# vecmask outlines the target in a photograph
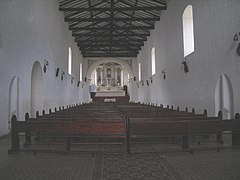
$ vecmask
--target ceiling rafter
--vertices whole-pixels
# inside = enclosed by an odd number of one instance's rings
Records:
[[[74,11],[78,12],[91,11],[121,11],[119,12],[124,11],[135,11],[139,10],[143,11],[148,10],[166,10],[166,6],[146,6],[144,7],[112,7],[96,8],[92,7],[84,8],[59,8],[60,11],[69,11],[73,12]]]
[[[123,30],[130,29],[128,30],[143,29],[154,29],[154,25],[149,25],[151,26],[132,26],[116,27],[70,27],[69,30],[81,30],[79,31],[84,30],[96,31],[103,30]]]
[[[155,22],[160,20],[161,11],[166,10],[167,8],[167,0],[59,0],[59,10],[63,12],[65,21],[69,23],[69,30],[71,30],[75,41],[84,57],[99,57],[97,56],[106,57],[136,57],[139,51],[150,34],[150,30],[154,29]]]

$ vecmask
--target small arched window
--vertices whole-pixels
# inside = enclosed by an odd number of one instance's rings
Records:
[[[79,80],[82,81],[82,63],[80,63],[79,70]]]
[[[152,75],[154,75],[156,71],[155,66],[155,47],[153,47],[151,51],[151,61],[152,71]]]
[[[68,61],[68,72],[71,76],[72,72],[72,51],[70,47],[69,48]]]
[[[193,17],[193,10],[192,5],[188,5],[185,9],[182,16],[183,30],[183,37],[184,53],[184,57],[185,57],[194,52],[194,34]]]
[[[139,81],[141,81],[141,64],[140,62],[138,66],[139,70],[138,68],[139,72]]]

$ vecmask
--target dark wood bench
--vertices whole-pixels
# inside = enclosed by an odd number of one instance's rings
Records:
[[[207,120],[200,120],[196,121],[192,120],[186,121],[150,121],[152,122],[144,121],[131,121],[131,117],[128,123],[129,130],[129,151],[131,154],[131,145],[134,140],[144,139],[144,142],[147,139],[151,140],[152,138],[161,137],[169,137],[176,136],[181,137],[182,141],[182,149],[187,150],[192,150],[189,147],[189,137],[194,136],[201,135],[220,134],[227,131],[232,134],[232,146],[239,146],[240,144],[239,136],[240,132],[240,120],[230,119],[232,120],[214,120],[216,119],[205,121]]]
[[[12,116],[12,141],[11,148],[8,153],[14,152],[18,152],[20,149],[20,134],[23,133],[26,137],[26,142],[31,144],[31,136],[35,134],[49,138],[59,138],[62,140],[60,143],[65,146],[64,151],[69,152],[71,151],[71,145],[74,140],[84,138],[96,138],[99,140],[109,138],[114,139],[118,142],[120,140],[126,149],[127,142],[126,135],[126,127],[125,122],[121,121],[122,122],[113,122],[109,121],[101,122],[77,121],[21,121],[17,121],[16,116]],[[34,149],[31,151],[37,152],[39,149]],[[47,145],[51,144],[50,140]]]

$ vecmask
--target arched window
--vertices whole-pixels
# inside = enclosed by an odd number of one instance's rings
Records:
[[[79,80],[82,81],[82,63],[80,63],[79,70]]]
[[[154,75],[156,70],[155,69],[155,47],[153,47],[151,51],[151,59],[152,71],[152,75]]]
[[[140,62],[138,66],[139,70],[139,81],[141,81],[141,64]]]
[[[182,16],[183,30],[183,37],[184,53],[184,57],[185,57],[190,54],[194,52],[194,35],[193,18],[193,12],[192,5],[188,5],[185,9]]]
[[[70,47],[69,48],[68,61],[68,72],[71,76],[72,72],[72,51]]]

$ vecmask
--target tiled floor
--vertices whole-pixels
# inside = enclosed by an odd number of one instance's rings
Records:
[[[10,138],[8,137],[0,140],[0,180],[82,180],[112,180],[116,179],[123,180],[206,180],[240,180],[240,149],[235,150],[229,149],[218,152],[214,151],[208,151],[194,152],[193,154],[182,152],[160,155],[162,154],[134,154],[133,156],[113,155],[74,154],[69,154],[61,156],[60,154],[42,154],[34,155],[31,153],[21,153],[18,155],[8,155],[7,151],[10,145]]]

